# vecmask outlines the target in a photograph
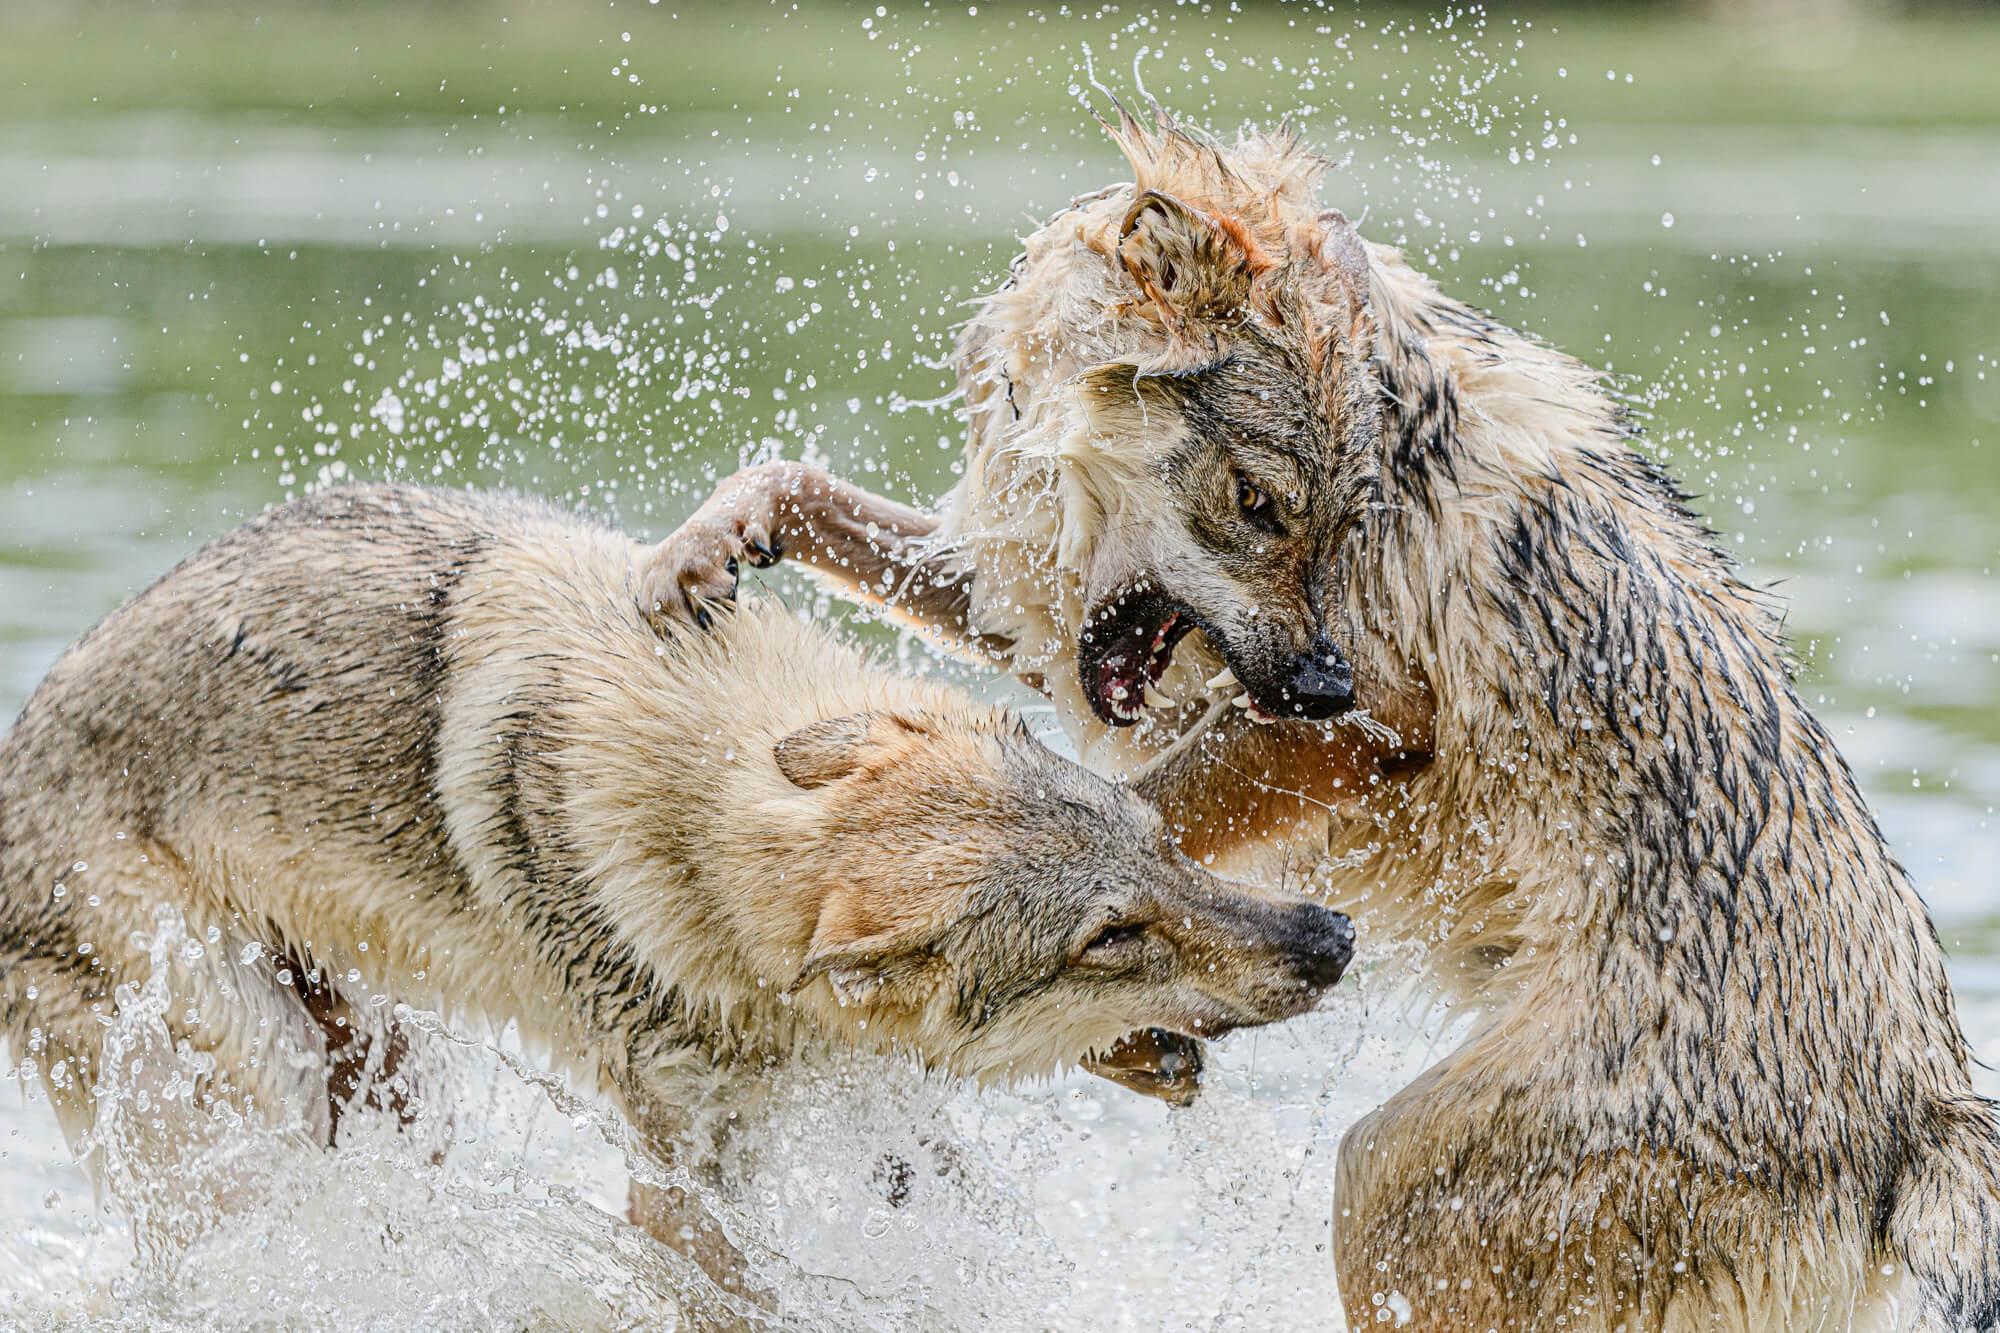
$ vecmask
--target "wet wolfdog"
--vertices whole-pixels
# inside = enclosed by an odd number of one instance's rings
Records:
[[[1120,1038],[1172,1055],[1195,1037],[1299,1014],[1339,977],[1353,938],[1346,917],[1308,902],[1270,900],[1201,870],[1178,852],[1149,805],[1039,744],[1012,713],[883,670],[774,605],[747,607],[710,634],[658,633],[640,616],[632,573],[644,546],[523,500],[369,486],[326,492],[264,515],[203,549],[86,635],[51,671],[0,748],[0,1036],[38,1065],[72,1139],[92,1123],[100,1044],[118,986],[143,982],[155,963],[139,942],[163,907],[182,917],[197,948],[172,954],[171,1038],[214,1063],[207,1077],[152,1092],[162,1114],[137,1117],[126,1154],[167,1168],[224,1111],[325,1138],[341,1106],[328,1081],[381,996],[520,1027],[530,1043],[604,1086],[657,1133],[728,1102],[763,1065],[815,1042],[908,1052],[932,1066],[990,1082],[1035,1078],[1074,1062],[1175,1100],[1187,1082],[1120,1056]],[[146,1240],[174,1249],[200,1211]],[[286,960],[319,979],[307,997],[286,981]]]
[[[814,467],[769,463],[727,481],[645,571],[647,606],[672,617],[734,587],[733,559],[798,558],[1047,690],[1090,760],[1131,772],[1195,854],[1246,854],[1283,836],[1324,849],[1322,885],[1378,942],[1422,942],[1430,988],[1484,1014],[1463,1046],[1347,1133],[1341,1152],[1334,1235],[1340,1288],[1351,1322],[1387,1318],[1425,1328],[1846,1328],[1932,1317],[1982,1327],[2000,1319],[2000,1149],[1992,1107],[1973,1093],[1952,995],[1923,904],[1887,849],[1848,768],[1793,686],[1777,618],[1634,439],[1637,431],[1595,371],[1454,300],[1315,198],[1324,165],[1285,131],[1222,149],[1172,124],[1114,126],[1135,179],[1079,200],[1041,228],[963,333],[957,362],[970,424],[965,475],[934,515],[864,493]]]

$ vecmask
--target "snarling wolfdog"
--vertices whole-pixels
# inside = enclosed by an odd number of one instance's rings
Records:
[[[1193,854],[1229,857],[1287,838],[1322,852],[1324,887],[1378,943],[1423,944],[1428,990],[1483,1015],[1462,1046],[1346,1134],[1333,1223],[1339,1286],[1349,1319],[1430,1328],[1837,1328],[2000,1321],[2000,1143],[1991,1106],[1973,1093],[1953,998],[1923,903],[1889,852],[1846,764],[1794,688],[1774,608],[1744,583],[1596,372],[1453,299],[1315,197],[1324,166],[1285,131],[1221,148],[1169,122],[1112,126],[1134,180],[1079,200],[1040,229],[964,331],[957,358],[970,435],[963,478],[933,514],[870,495],[811,466],[769,463],[729,479],[644,571],[647,607],[675,619],[732,589],[737,561],[792,557],[1016,672],[1051,695],[1088,759],[1133,774]]]
[[[1173,1101],[1188,1092],[1190,1040],[1303,1012],[1338,978],[1352,947],[1347,918],[1309,902],[1265,896],[1217,878],[1184,858],[1141,798],[1052,753],[1010,712],[886,671],[775,605],[747,606],[708,633],[655,633],[634,595],[638,542],[526,501],[392,487],[331,490],[266,514],[199,552],[90,632],[52,668],[0,749],[0,1036],[39,1067],[72,1139],[93,1123],[100,1043],[118,991],[159,965],[143,945],[163,907],[182,918],[193,948],[171,955],[171,1038],[213,1064],[198,1081],[158,1090],[125,1151],[167,1177],[177,1153],[223,1117],[247,1117],[324,1139],[340,1106],[328,1082],[381,997],[520,1028],[529,1043],[602,1085],[669,1145],[677,1125],[727,1107],[763,1066],[817,1043],[896,1052],[986,1083],[1037,1078],[1074,1062]],[[163,1216],[168,1254],[203,1217]]]

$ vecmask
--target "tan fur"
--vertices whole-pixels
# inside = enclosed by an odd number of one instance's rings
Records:
[[[1270,901],[1187,863],[1144,802],[1050,752],[1010,713],[887,671],[770,603],[724,617],[711,634],[655,633],[634,598],[640,546],[617,534],[520,500],[374,486],[328,492],[266,515],[200,552],[90,633],[56,665],[0,748],[0,1034],[41,1068],[72,1138],[95,1120],[100,1037],[118,986],[141,984],[156,967],[140,938],[168,908],[206,948],[168,958],[173,1039],[216,1063],[135,1158],[161,1179],[224,1108],[325,1141],[334,1016],[371,1013],[379,996],[494,1025],[517,1020],[527,1043],[609,1089],[666,1150],[762,1066],[819,1043],[901,1053],[978,1081],[1019,1082],[1105,1055],[1107,1076],[1173,1098],[1190,1090],[1131,1079],[1112,1049],[1130,1033],[1151,1047],[1300,1012],[1339,974],[1352,934],[1337,913]],[[316,977],[311,1005],[277,976],[289,961]],[[187,1240],[199,1210],[146,1241],[164,1252]]]
[[[1464,1045],[1352,1130],[1342,1145],[1334,1245],[1349,1321],[1458,1328],[1880,1328],[1929,1317],[1981,1328],[2000,1319],[2000,1141],[1991,1107],[1971,1092],[1952,996],[1922,902],[1886,848],[1851,774],[1791,684],[1777,619],[1651,462],[1594,370],[1443,295],[1394,250],[1367,244],[1315,195],[1324,166],[1285,131],[1219,148],[1176,124],[1113,126],[1134,181],[1080,199],[1038,231],[960,340],[969,433],[966,472],[935,518],[903,521],[874,551],[847,540],[832,560],[814,535],[879,502],[825,476],[736,478],[717,494],[721,509],[768,517],[815,568],[866,586],[883,570],[927,570],[956,597],[908,600],[1043,686],[1091,762],[1131,773],[1195,855],[1227,859],[1324,849],[1316,889],[1356,912],[1366,938],[1399,959],[1421,945],[1420,991],[1481,1014]],[[1092,676],[1092,636],[1129,641],[1173,608],[1202,619],[1135,719],[1125,668]],[[1337,657],[1351,668],[1353,709],[1330,723],[1279,722],[1314,661]]]

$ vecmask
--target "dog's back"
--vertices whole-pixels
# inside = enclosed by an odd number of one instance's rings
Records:
[[[0,1034],[81,1076],[91,1055],[73,1047],[129,971],[130,935],[151,930],[156,909],[191,888],[209,900],[176,904],[255,939],[266,921],[244,921],[242,893],[285,876],[320,890],[291,939],[314,939],[312,916],[346,913],[365,892],[366,867],[386,848],[445,893],[455,869],[434,772],[443,717],[449,605],[456,582],[481,565],[502,529],[555,524],[557,517],[528,503],[395,488],[350,488],[275,510],[199,551],[92,630],[58,661],[0,748]]]
[[[497,508],[537,514],[530,506],[413,490],[357,488],[326,493],[265,515],[197,552],[81,639],[56,664],[0,747],[0,790],[11,807],[32,800],[46,816],[64,791],[78,798],[57,827],[42,819],[15,828],[6,850],[6,911],[17,915],[31,904],[23,879],[53,869],[62,837],[87,838],[108,827],[136,840],[183,846],[197,832],[185,824],[226,805],[233,821],[275,829],[313,826],[317,845],[408,840],[428,845],[426,859],[443,861],[441,814],[432,798],[429,768],[440,719],[446,609],[454,585],[491,544]],[[328,792],[351,793],[356,801],[348,820],[332,817]],[[323,777],[308,783],[305,749]]]
[[[433,975],[456,966],[464,982],[509,991],[611,982],[605,977],[518,977],[510,957],[483,968],[477,914],[460,911],[471,885],[505,876],[515,886],[566,883],[548,773],[550,738],[619,725],[604,695],[644,690],[653,726],[688,743],[647,747],[652,801],[692,809],[724,798],[723,750],[877,698],[886,685],[850,651],[771,608],[733,618],[727,636],[662,641],[643,625],[629,585],[631,543],[619,534],[529,500],[398,487],[364,486],[332,490],[270,512],[197,552],[86,635],[55,665],[0,746],[0,1029],[20,1050],[108,1005],[130,934],[149,930],[158,903],[174,902],[251,940],[325,941],[374,935],[380,964]],[[518,926],[551,931],[609,930],[567,901]],[[407,940],[428,941],[437,958],[398,957]],[[896,692],[927,700],[932,688],[905,681]]]

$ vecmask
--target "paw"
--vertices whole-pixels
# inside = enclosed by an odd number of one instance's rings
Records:
[[[705,630],[712,625],[714,612],[733,603],[737,594],[739,570],[745,564],[757,569],[774,565],[781,555],[764,522],[737,514],[713,513],[706,507],[653,549],[638,572],[638,593],[641,611],[657,629],[690,624]]]

